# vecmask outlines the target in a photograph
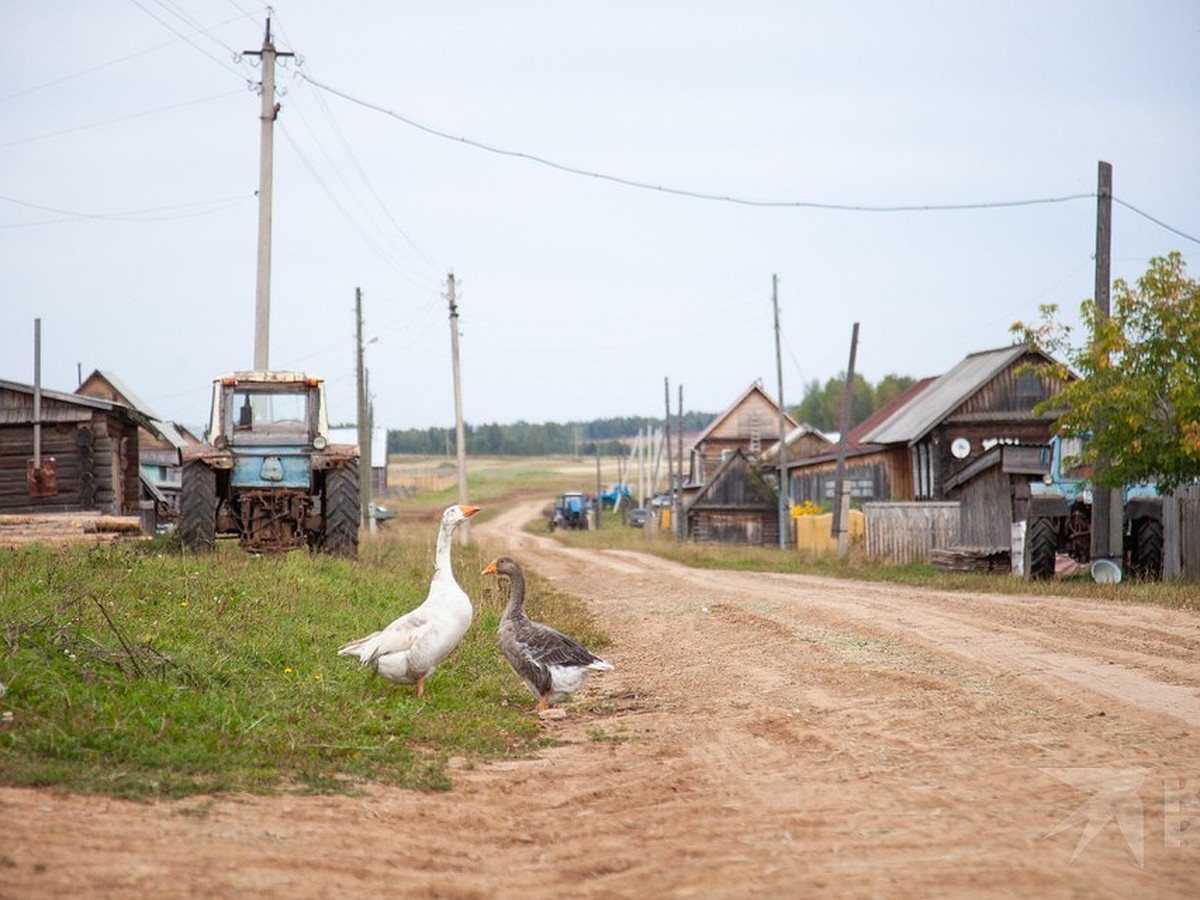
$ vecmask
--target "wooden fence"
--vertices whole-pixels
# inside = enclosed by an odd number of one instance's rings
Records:
[[[948,548],[958,543],[960,531],[960,508],[957,502],[875,502],[864,504],[867,555],[892,563],[929,562],[934,549]]]
[[[1191,582],[1200,581],[1200,486],[1193,485],[1178,489],[1172,497],[1167,500],[1164,510],[1164,578],[1178,577]]]

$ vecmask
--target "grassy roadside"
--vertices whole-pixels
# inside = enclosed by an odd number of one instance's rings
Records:
[[[476,542],[453,548],[455,575],[476,604],[476,619],[462,643],[427,683],[426,697],[417,700],[411,687],[390,685],[335,652],[343,642],[380,627],[424,598],[431,573],[437,518],[452,498],[447,492],[401,501],[399,518],[364,540],[356,563],[299,552],[277,557],[253,557],[222,541],[211,557],[185,555],[171,538],[133,545],[0,550],[0,773],[0,784],[55,787],[143,799],[232,791],[348,792],[369,781],[423,790],[447,789],[452,766],[529,753],[544,739],[528,692],[497,651],[495,633],[504,601],[494,580],[478,574],[496,552]],[[531,572],[531,593],[544,617],[598,649],[607,643],[578,600],[555,593]],[[473,497],[489,499],[545,489],[540,476],[507,474],[472,485]]]

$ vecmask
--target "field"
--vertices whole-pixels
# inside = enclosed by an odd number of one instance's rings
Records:
[[[337,756],[281,760],[301,785],[265,781],[253,790],[193,791],[182,779],[175,797],[123,799],[93,783],[76,791],[0,786],[0,896],[337,896],[355,891],[414,897],[715,897],[878,896],[1195,897],[1200,890],[1200,623],[1194,588],[1066,584],[1032,593],[982,576],[941,579],[926,573],[802,571],[778,555],[692,553],[635,531],[550,537],[537,519],[555,485],[589,473],[496,468],[474,485],[485,505],[467,547],[456,549],[456,572],[477,602],[477,621],[455,661],[436,677],[425,702],[328,661],[316,708],[356,732],[370,718],[383,780]],[[538,719],[531,698],[496,658],[490,632],[500,600],[475,575],[491,553],[513,554],[533,573],[529,612],[584,636],[617,666],[551,715]],[[325,575],[382,603],[385,589],[418,591],[429,514],[447,497],[400,504],[402,532],[378,535],[359,566]],[[234,695],[258,700],[253,667],[230,660],[224,676]],[[303,557],[251,585],[268,595],[281,575],[314,577]],[[316,661],[337,645],[323,618],[308,634]],[[436,776],[405,788],[405,754]],[[233,757],[269,721],[210,751]],[[335,618],[339,632],[367,614],[353,604]],[[418,547],[414,557],[386,545],[400,536]]]

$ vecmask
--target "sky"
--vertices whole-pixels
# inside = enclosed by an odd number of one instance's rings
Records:
[[[1113,165],[1112,276],[1134,282],[1154,257],[1178,250],[1200,278],[1200,4],[1192,0],[941,2],[762,0],[352,2],[278,0],[270,9],[241,0],[0,0],[0,380],[34,382],[34,320],[41,320],[41,385],[69,392],[95,368],[113,372],[159,416],[197,428],[205,422],[212,378],[254,365],[260,147],[259,57],[268,13],[279,60],[274,134],[269,366],[313,372],[327,381],[332,422],[355,419],[355,292],[363,292],[365,361],[377,426],[393,429],[453,427],[455,415],[447,275],[456,278],[463,416],[472,425],[663,415],[666,395],[689,411],[722,412],[756,381],[789,404],[847,368],[853,324],[860,324],[855,369],[866,378],[941,375],[968,354],[1011,344],[1010,324],[1037,321],[1041,304],[1055,303],[1069,325],[1094,292],[1098,163]]]

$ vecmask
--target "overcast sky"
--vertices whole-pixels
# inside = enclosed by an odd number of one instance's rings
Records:
[[[1200,4],[1192,0],[941,2],[622,0],[615,2],[332,2],[277,0],[272,18],[276,49],[296,53],[278,67],[270,366],[312,371],[328,380],[334,422],[354,419],[354,293],[361,287],[376,423],[392,429],[451,426],[454,415],[446,273],[458,279],[464,414],[470,424],[558,421],[663,413],[665,378],[689,410],[720,412],[756,379],[777,394],[771,275],[778,274],[785,402],[846,369],[853,322],[861,323],[856,369],[868,379],[942,374],[968,353],[1010,344],[1010,323],[1037,320],[1039,304],[1058,303],[1070,321],[1093,291],[1098,161],[1114,165],[1113,276],[1136,280],[1152,257],[1179,249],[1200,278]],[[0,379],[33,382],[33,320],[42,319],[42,386],[70,392],[93,368],[112,371],[164,418],[202,424],[213,376],[253,365],[260,130],[257,58],[236,53],[261,48],[267,8],[239,0],[0,0]],[[980,207],[877,212],[880,207]]]

